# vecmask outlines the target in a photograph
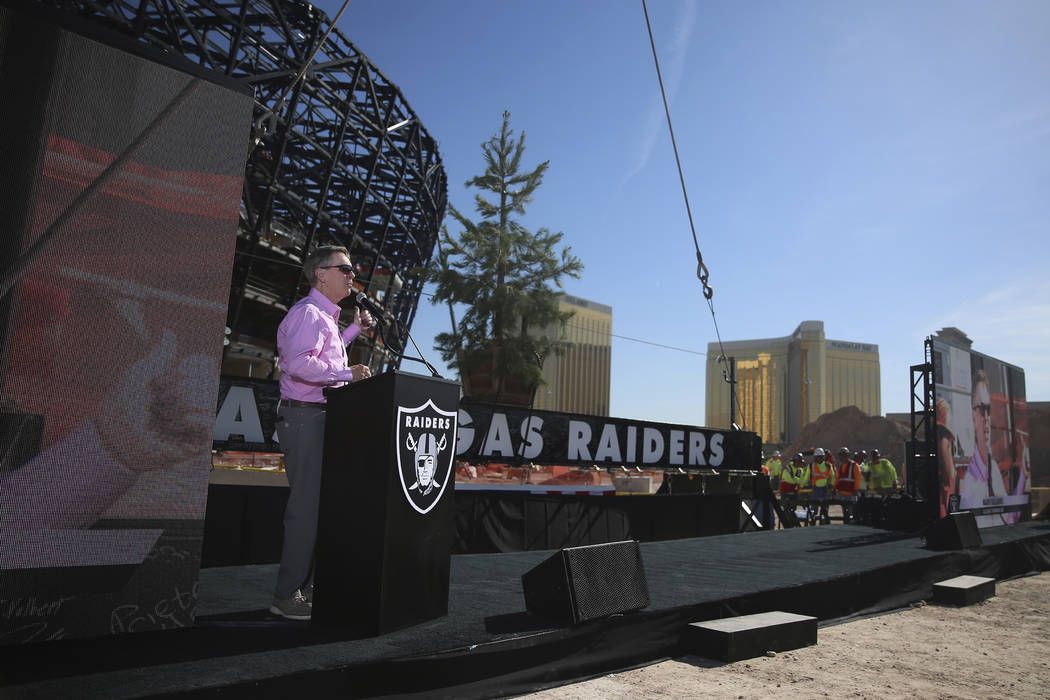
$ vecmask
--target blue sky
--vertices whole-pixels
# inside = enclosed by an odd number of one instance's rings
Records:
[[[923,361],[923,339],[945,325],[956,325],[973,339],[975,349],[1025,368],[1029,400],[1050,400],[1050,4],[1044,1],[702,2],[652,0],[649,9],[701,251],[709,268],[719,329],[724,341],[786,336],[803,320],[822,320],[829,338],[880,345],[883,413],[910,410],[909,366]],[[716,331],[695,274],[695,255],[640,1],[352,1],[337,26],[397,85],[437,142],[449,178],[451,203],[471,212],[472,193],[462,184],[482,169],[480,144],[498,130],[503,110],[510,111],[513,128],[526,131],[526,164],[552,163],[523,223],[559,231],[586,267],[581,279],[566,282],[566,292],[613,306],[613,334],[696,351],[687,353],[613,337],[611,414],[620,417],[704,425],[704,354]],[[440,363],[431,338],[448,327],[447,310],[422,301],[412,333],[430,361]],[[334,17],[342,2],[325,0],[318,5]]]

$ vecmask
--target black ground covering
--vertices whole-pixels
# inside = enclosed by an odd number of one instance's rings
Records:
[[[489,697],[519,693],[676,656],[682,628],[693,621],[775,610],[813,615],[825,623],[897,608],[931,596],[933,583],[962,574],[1004,578],[1050,568],[1050,524],[1039,522],[982,530],[982,548],[940,553],[927,549],[917,535],[858,526],[839,525],[718,536],[641,544],[652,606],[642,611],[562,628],[525,613],[520,576],[550,555],[549,551],[454,556],[448,616],[377,638],[353,640],[337,631],[279,620],[265,612],[276,571],[273,565],[202,569],[196,628],[8,648],[0,656],[0,696],[53,698],[186,697],[360,697],[423,694],[441,697]]]

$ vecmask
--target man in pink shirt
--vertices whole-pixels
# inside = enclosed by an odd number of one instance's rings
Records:
[[[316,541],[325,418],[325,400],[322,389],[368,378],[371,370],[365,365],[348,366],[346,347],[362,330],[371,327],[373,320],[368,312],[355,308],[353,323],[340,333],[338,325],[340,310],[338,303],[353,292],[354,271],[346,247],[322,246],[310,251],[303,264],[304,275],[311,286],[309,293],[290,308],[277,331],[281,399],[278,408],[277,432],[284,455],[284,462],[290,490],[284,518],[284,535],[280,567],[270,612],[289,619],[308,620],[311,616],[313,556]]]

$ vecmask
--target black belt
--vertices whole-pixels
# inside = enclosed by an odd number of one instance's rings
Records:
[[[321,402],[316,402],[302,401],[285,398],[281,398],[281,403],[292,407],[316,407],[324,409],[326,408],[326,404]]]

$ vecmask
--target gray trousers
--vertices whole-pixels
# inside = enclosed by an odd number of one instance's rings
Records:
[[[325,408],[313,406],[290,407],[283,401],[278,411],[282,419],[277,421],[277,430],[290,489],[283,522],[284,532],[280,565],[274,595],[275,599],[288,599],[294,597],[296,591],[312,583],[314,556],[318,525],[318,515],[325,420]]]

